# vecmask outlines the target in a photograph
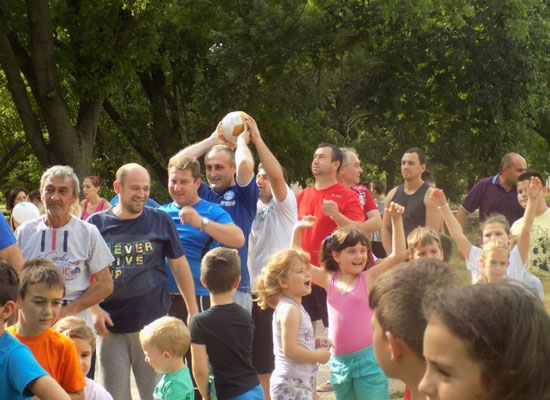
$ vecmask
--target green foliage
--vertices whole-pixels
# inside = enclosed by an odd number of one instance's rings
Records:
[[[399,182],[399,160],[406,147],[419,146],[426,149],[436,181],[455,202],[476,179],[496,172],[501,155],[508,151],[522,151],[533,166],[546,172],[550,138],[550,108],[548,101],[549,7],[543,0],[371,0],[304,0],[223,2],[208,0],[83,0],[75,2],[49,0],[54,30],[57,72],[73,125],[78,119],[82,100],[106,99],[98,117],[98,132],[93,150],[92,171],[112,180],[117,167],[126,162],[137,161],[147,165],[155,179],[154,196],[164,200],[167,159],[182,147],[207,137],[227,111],[245,110],[257,120],[265,140],[295,181],[305,184],[310,175],[311,154],[321,140],[357,147],[365,168],[365,179],[384,177],[389,188]],[[0,6],[0,19],[5,31],[16,36],[25,49],[29,48],[27,12],[23,2],[3,2]],[[0,91],[2,132],[1,157],[23,138],[23,130],[7,91]],[[10,171],[22,160],[28,160],[28,144],[15,153]],[[42,114],[36,113],[43,129]]]

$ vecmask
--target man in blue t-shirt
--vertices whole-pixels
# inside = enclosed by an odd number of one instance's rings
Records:
[[[207,201],[220,204],[229,214],[237,226],[242,229],[245,239],[245,244],[238,251],[241,261],[241,280],[237,291],[234,297],[235,302],[251,312],[252,306],[252,301],[250,293],[250,278],[247,265],[248,239],[252,223],[256,215],[257,203],[259,193],[254,177],[254,161],[248,145],[250,140],[248,128],[252,122],[251,117],[246,117],[245,122],[247,130],[238,136],[236,146],[225,141],[217,128],[208,138],[189,146],[180,151],[178,155],[189,155],[197,158],[205,154],[206,176],[210,186],[202,182],[198,190],[199,197]]]
[[[96,330],[99,335],[97,348],[98,354],[100,383],[117,399],[130,399],[130,368],[133,372],[142,399],[153,400],[153,391],[161,376],[147,364],[139,341],[139,332],[145,325],[162,316],[166,315],[170,305],[170,299],[166,285],[167,273],[164,265],[166,256],[172,273],[185,301],[190,315],[197,314],[197,309],[193,279],[178,234],[170,218],[165,212],[145,206],[150,187],[150,178],[146,169],[137,164],[126,164],[117,171],[114,189],[121,200],[116,206],[101,213],[94,214],[87,220],[98,228],[115,259],[110,268],[114,283],[114,293],[94,308]]]
[[[218,204],[205,201],[198,196],[198,189],[201,185],[200,170],[200,164],[194,157],[179,154],[170,158],[168,166],[168,189],[173,202],[164,205],[159,208],[168,213],[175,225],[192,272],[199,311],[199,313],[209,308],[210,304],[209,292],[200,281],[200,269],[202,257],[210,249],[221,246],[240,248],[244,244],[245,240],[242,230],[234,224],[230,215]],[[168,287],[172,300],[172,304],[169,314],[187,321],[187,313],[184,305],[170,270],[168,270]]]

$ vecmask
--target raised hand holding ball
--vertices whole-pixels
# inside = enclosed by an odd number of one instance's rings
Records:
[[[245,118],[249,115],[242,111],[235,111],[229,113],[223,118],[221,122],[218,126],[218,132],[220,136],[226,141],[233,144],[237,144],[237,138],[242,132],[246,130]]]

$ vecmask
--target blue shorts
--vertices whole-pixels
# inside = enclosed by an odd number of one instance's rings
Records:
[[[245,393],[244,393],[235,397],[233,397],[228,400],[264,400],[264,393],[261,384],[258,385]]]
[[[374,356],[373,345],[356,352],[342,355],[332,355],[329,362],[331,370],[331,380],[337,400],[358,400],[362,399],[377,400],[387,400],[389,396],[388,385],[388,381]]]

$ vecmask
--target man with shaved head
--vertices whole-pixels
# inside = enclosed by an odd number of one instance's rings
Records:
[[[492,213],[499,213],[505,216],[511,225],[517,220],[523,216],[524,210],[517,200],[517,191],[516,184],[519,176],[527,170],[527,164],[525,159],[518,153],[507,153],[501,158],[500,169],[500,173],[483,179],[476,183],[463,201],[458,210],[456,217],[464,230],[467,219],[470,214],[479,208],[479,218],[482,222],[486,217]]]
[[[134,374],[141,399],[153,399],[153,391],[161,376],[147,364],[139,340],[139,332],[145,325],[162,316],[166,315],[170,306],[170,298],[166,284],[167,278],[164,262],[166,257],[178,287],[184,299],[190,315],[197,314],[194,285],[190,270],[182,245],[170,216],[161,210],[145,207],[150,188],[150,178],[146,169],[134,163],[124,165],[117,171],[114,189],[121,201],[111,209],[93,215],[87,220],[98,228],[115,259],[110,268],[115,287],[112,295],[105,299],[95,310],[95,326],[99,335],[98,344],[99,379],[102,385],[117,399],[130,399],[130,369]]]

